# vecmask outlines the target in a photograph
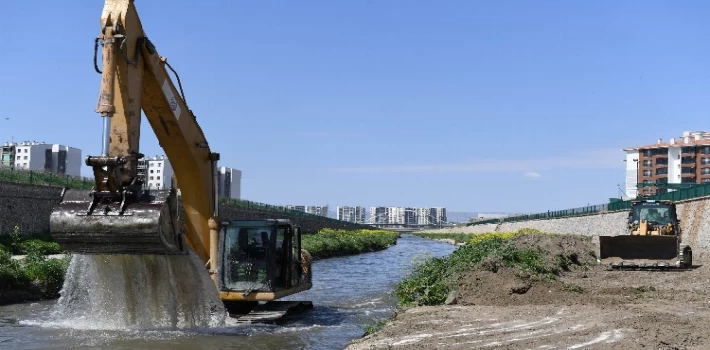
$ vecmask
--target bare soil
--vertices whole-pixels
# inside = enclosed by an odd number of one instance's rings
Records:
[[[573,267],[557,281],[532,281],[507,268],[491,268],[495,261],[473,269],[457,281],[456,305],[415,307],[399,311],[383,329],[376,333],[354,342],[346,349],[465,349],[488,348],[519,349],[710,349],[710,259],[695,252],[694,268],[681,270],[613,270],[594,264],[588,267]],[[542,245],[556,253],[565,248],[570,257],[587,261],[592,258],[587,249],[572,241],[558,242],[531,241],[520,244]]]

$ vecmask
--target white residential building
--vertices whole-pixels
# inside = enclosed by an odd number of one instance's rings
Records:
[[[627,148],[623,149],[626,154],[625,176],[626,180],[625,191],[626,199],[633,199],[640,195],[652,195],[660,192],[673,191],[673,189],[650,187],[645,187],[639,190],[636,185],[643,183],[672,184],[691,184],[710,183],[710,132],[696,131],[686,131],[679,137],[672,137],[666,142],[659,138],[655,144]]]
[[[397,207],[370,207],[369,223],[374,224],[404,224],[409,225],[418,224],[422,225],[437,224],[442,224],[447,222],[446,213],[446,208],[438,207],[427,208]]]
[[[217,169],[218,173],[218,192],[220,197],[224,197],[236,199],[241,199],[241,178],[242,174],[240,170],[235,169],[226,167],[221,167]]]
[[[356,223],[365,223],[365,207],[361,206],[337,206],[337,219],[339,220]]]
[[[434,224],[443,224],[448,222],[446,212],[446,208],[444,207],[435,207],[430,209],[430,214],[435,218],[435,222],[432,223]]]
[[[11,167],[20,170],[28,170],[44,172],[49,172],[61,175],[80,176],[81,172],[82,158],[80,149],[58,144],[48,144],[43,142],[27,141],[16,143],[7,143],[2,150],[2,159],[5,166],[7,161]]]
[[[329,205],[324,205],[326,206],[305,206],[305,212],[311,214],[327,217],[328,217],[328,211]]]
[[[138,161],[138,175],[143,176],[144,182],[144,186],[149,189],[168,189],[173,187],[174,173],[171,165],[167,157],[163,156],[151,157],[143,158]]]
[[[307,213],[321,216],[328,217],[328,211],[329,205],[322,206],[294,205],[284,205],[283,207],[287,209],[295,210],[300,211]]]

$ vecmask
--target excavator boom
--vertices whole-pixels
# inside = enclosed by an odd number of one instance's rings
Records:
[[[102,64],[95,69],[101,73],[101,85],[96,111],[103,118],[102,155],[87,157],[86,164],[92,167],[96,181],[95,189],[87,192],[67,190],[51,217],[51,233],[67,251],[78,253],[185,253],[190,248],[206,263],[217,256],[217,196],[215,187],[216,165],[220,155],[211,152],[205,136],[185,101],[168,74],[169,64],[159,53],[145,33],[132,0],[105,0],[100,26],[100,34],[96,39],[96,51],[101,46]],[[180,191],[181,202],[175,190],[168,188],[147,188],[143,178],[138,175],[139,147],[141,112],[144,114],[174,169],[176,184]],[[185,210],[177,210],[182,202]]]

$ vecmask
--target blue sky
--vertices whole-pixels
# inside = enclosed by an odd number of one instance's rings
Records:
[[[600,203],[619,195],[624,179],[623,147],[645,144],[679,135],[685,130],[708,130],[710,104],[709,9],[706,2],[618,1],[303,1],[197,1],[135,1],[146,33],[179,72],[191,110],[195,112],[213,150],[222,153],[221,164],[243,170],[242,190],[244,198],[274,204],[445,206],[451,211],[536,212]],[[101,121],[94,111],[100,76],[92,69],[93,39],[98,35],[102,1],[63,2],[47,1],[0,1],[0,48],[0,140],[34,140],[66,144],[83,149],[83,155],[100,153]],[[143,128],[142,150],[146,155],[163,154],[146,121]]]

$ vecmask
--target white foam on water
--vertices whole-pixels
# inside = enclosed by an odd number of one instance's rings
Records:
[[[167,330],[223,327],[227,315],[216,288],[201,260],[193,253],[186,255],[73,255],[61,293],[49,320],[42,322],[42,326],[77,329],[108,330]]]

